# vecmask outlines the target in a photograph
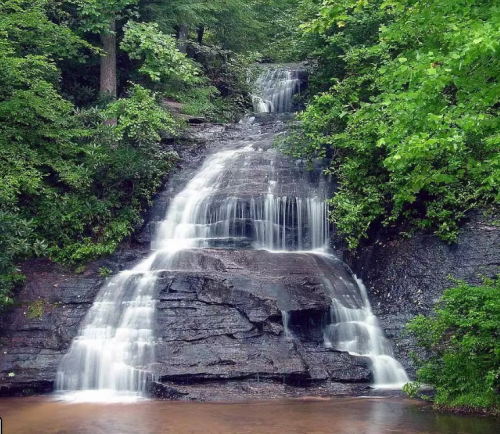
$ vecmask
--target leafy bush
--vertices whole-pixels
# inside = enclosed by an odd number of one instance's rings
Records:
[[[24,280],[23,276],[15,265],[15,260],[30,255],[34,247],[33,238],[33,231],[30,222],[26,221],[11,213],[0,210],[0,312],[4,306],[11,305],[13,301],[10,292],[11,288]]]
[[[328,157],[331,161],[330,170],[339,180],[340,188],[331,202],[333,219],[339,232],[347,236],[350,247],[354,248],[371,227],[378,224],[388,226],[405,221],[415,228],[430,229],[449,242],[456,241],[459,221],[468,210],[496,203],[500,200],[499,104],[500,59],[494,54],[500,47],[496,32],[500,11],[494,1],[454,1],[428,0],[416,3],[408,0],[385,2],[380,1],[330,0],[308,7],[317,12],[303,26],[305,42],[313,55],[321,55],[313,82],[334,83],[328,90],[317,95],[301,115],[302,129],[292,135],[287,146],[289,153],[305,158]]]
[[[33,198],[30,208],[35,214],[33,220],[39,233],[49,241],[49,250],[52,258],[66,263],[77,264],[100,255],[111,253],[122,239],[130,234],[133,228],[141,223],[141,212],[150,204],[150,200],[175,161],[176,155],[164,152],[160,146],[161,133],[172,134],[175,130],[175,123],[168,113],[160,106],[151,92],[137,85],[132,88],[128,98],[118,100],[103,111],[95,109],[79,112],[77,117],[87,129],[87,133],[73,148],[79,158],[69,179],[58,176],[54,183],[45,186],[44,197]],[[105,122],[110,118],[118,120],[116,126]]]
[[[128,96],[109,105],[105,109],[75,110],[72,104],[61,96],[59,86],[60,72],[53,58],[76,55],[80,47],[89,47],[65,26],[52,24],[47,18],[44,1],[35,1],[31,6],[24,2],[10,0],[0,5],[0,35],[4,36],[0,43],[0,169],[2,176],[0,187],[0,308],[12,302],[10,290],[24,279],[15,263],[35,255],[47,255],[55,260],[74,265],[114,250],[119,242],[141,221],[141,214],[175,160],[175,156],[162,150],[160,143],[163,136],[174,134],[178,127],[153,93],[137,85],[132,85]]]
[[[419,316],[413,319],[407,327],[412,334],[416,336],[418,344],[428,352],[429,358],[419,360],[418,381],[433,386],[436,392],[434,402],[439,405],[458,407],[469,407],[500,412],[500,280],[485,280],[481,286],[471,286],[463,282],[456,282],[456,287],[446,290],[432,317]]]
[[[124,28],[125,35],[121,44],[121,48],[126,51],[131,59],[140,60],[142,64],[137,71],[146,76],[152,81],[167,83],[171,80],[178,81],[185,83],[192,83],[196,82],[196,76],[199,75],[199,71],[194,62],[186,57],[186,55],[178,50],[176,40],[172,37],[160,31],[158,24],[152,23],[137,23],[130,20]]]

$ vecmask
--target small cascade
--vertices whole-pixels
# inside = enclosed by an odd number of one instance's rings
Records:
[[[311,187],[305,178],[305,173],[295,166],[276,167],[281,158],[275,149],[264,150],[250,145],[239,149],[220,152],[209,158],[200,172],[173,201],[166,219],[160,223],[158,235],[152,246],[153,250],[239,246],[271,250],[308,250],[323,249],[327,246],[329,237],[328,210],[324,178],[318,186]],[[281,188],[283,176],[294,179],[294,183],[288,184],[286,191]],[[228,165],[229,170],[223,170],[224,165]],[[236,174],[233,167],[239,168]]]
[[[410,381],[403,367],[394,357],[392,346],[384,335],[377,318],[373,313],[369,302],[364,284],[358,279],[352,282],[343,280],[351,295],[345,293],[346,297],[336,297],[332,299],[330,324],[326,328],[324,332],[325,346],[359,356],[365,356],[371,359],[375,388],[388,388],[393,389],[400,388]],[[332,289],[331,283],[325,282]]]
[[[281,310],[282,318],[283,325],[285,338],[290,340],[294,338],[293,334],[290,329],[289,325],[290,321],[290,317],[289,312],[285,311],[286,310]]]
[[[255,83],[255,95],[253,95],[253,104],[255,113],[289,113],[293,111],[293,98],[295,94],[300,93],[301,89],[300,70],[288,67],[277,67],[264,70]]]

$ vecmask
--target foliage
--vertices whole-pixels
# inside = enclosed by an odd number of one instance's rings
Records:
[[[100,277],[107,278],[112,274],[112,270],[111,270],[106,267],[100,267],[99,269],[99,273]]]
[[[230,100],[223,101],[220,92],[214,84],[224,80],[225,66],[231,64],[234,53],[228,51],[227,60],[218,66],[214,77],[207,73],[210,66],[209,57],[201,55],[211,51],[217,51],[217,47],[203,47],[193,44],[193,48],[198,56],[206,63],[202,66],[178,50],[176,40],[160,31],[157,23],[138,23],[130,21],[124,28],[124,37],[120,45],[123,50],[127,52],[130,58],[140,63],[137,72],[137,78],[141,83],[158,91],[163,97],[183,104],[183,114],[195,116],[204,116],[210,120],[222,121],[229,118],[230,114],[225,111],[235,109]]]
[[[300,15],[296,12],[299,5],[299,0],[269,0],[256,2],[255,8],[257,14],[263,22],[268,22],[262,31],[267,41],[264,45],[257,48],[262,57],[265,61],[279,63],[296,61],[300,56],[300,41],[298,36],[300,23]]]
[[[330,171],[337,176],[341,187],[331,201],[333,220],[352,248],[377,224],[392,225],[404,221],[418,228],[430,228],[445,240],[455,241],[460,220],[469,209],[499,201],[500,197],[498,114],[500,60],[495,54],[499,47],[496,30],[500,21],[500,10],[494,1],[430,0],[416,3],[411,1],[372,2],[348,0],[317,2],[309,0],[302,2],[312,17],[303,25],[304,45],[317,63],[315,90],[329,82],[333,84],[329,89],[317,95],[301,116],[302,129],[293,134],[287,145],[288,153],[305,158],[327,157],[331,160]]]
[[[124,237],[129,235],[134,227],[141,223],[141,213],[150,203],[151,198],[175,160],[175,155],[163,151],[159,145],[161,137],[159,132],[171,133],[175,130],[173,120],[160,106],[150,92],[137,85],[132,88],[129,98],[117,100],[105,110],[80,111],[77,116],[81,122],[91,128],[89,134],[73,149],[79,157],[80,164],[71,175],[70,183],[55,185],[45,189],[45,200],[32,202],[31,209],[37,214],[34,218],[38,232],[51,241],[49,249],[52,258],[67,263],[76,264],[113,251]],[[106,124],[105,120],[117,117],[117,126]]]
[[[251,106],[250,91],[250,84],[248,80],[248,75],[249,71],[260,56],[258,53],[240,54],[230,50],[226,50],[219,46],[211,46],[195,44],[193,42],[191,49],[195,58],[202,68],[204,73],[211,85],[210,87],[214,90],[211,100],[213,104],[211,109],[207,105],[205,110],[208,114],[208,118],[219,120],[237,120],[239,116]],[[200,93],[204,90],[197,86],[197,92]],[[189,96],[185,99],[190,100]],[[207,93],[211,90],[208,88]]]
[[[45,312],[46,305],[44,301],[42,300],[36,300],[36,301],[30,304],[28,310],[28,317],[30,320],[35,318],[42,319],[43,316]]]
[[[413,319],[407,327],[412,334],[416,336],[419,345],[428,352],[429,358],[419,360],[418,381],[434,386],[436,393],[434,401],[438,405],[479,408],[500,411],[500,280],[485,280],[481,286],[472,286],[460,281],[456,282],[456,287],[446,290],[432,317],[419,316]]]
[[[264,18],[257,13],[256,6],[262,1],[228,0],[172,0],[168,2],[157,0],[142,0],[140,7],[141,15],[148,20],[158,22],[162,31],[170,34],[174,33],[180,25],[188,26],[192,34],[195,30],[202,30],[205,42],[211,45],[219,46],[223,49],[238,52],[247,52],[265,43],[263,30],[269,17]],[[270,1],[265,0],[263,4]]]
[[[29,255],[34,247],[32,239],[33,233],[30,223],[25,220],[17,218],[14,214],[0,210],[0,311],[4,307],[13,303],[10,292],[11,288],[24,280],[23,276],[14,263],[15,259],[25,257]]]
[[[165,135],[173,136],[178,128],[171,115],[166,112],[152,92],[138,85],[129,85],[129,95],[102,109],[78,110],[60,94],[60,61],[93,49],[64,23],[56,24],[49,19],[49,2],[41,0],[29,3],[19,0],[8,0],[0,5],[0,63],[0,168],[2,175],[0,186],[0,308],[12,302],[10,290],[24,279],[15,262],[34,256],[47,256],[61,262],[75,265],[102,254],[112,252],[120,241],[141,221],[141,212],[149,205],[152,196],[175,161],[176,156],[161,149],[160,142]],[[115,126],[106,121],[111,118],[118,120]]]
[[[79,20],[79,30],[83,32],[90,32],[98,34],[105,33],[110,31],[110,22],[130,15],[130,8],[138,4],[139,0],[71,0],[67,3],[74,4],[77,8],[77,17]]]
[[[142,64],[137,71],[147,76],[153,82],[167,82],[171,80],[179,81],[183,83],[194,83],[199,72],[195,64],[177,49],[177,44],[174,38],[161,32],[156,23],[137,23],[133,21],[129,21],[124,29],[124,37],[121,43],[121,48],[126,51],[131,59],[141,60]]]

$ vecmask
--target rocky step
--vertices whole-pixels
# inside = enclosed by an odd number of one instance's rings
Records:
[[[253,250],[192,249],[182,252],[179,261],[179,270],[158,270],[156,324],[156,363],[150,367],[158,376],[161,382],[170,383],[229,381],[252,382],[256,377],[279,384],[285,377],[292,384],[313,385],[320,383],[370,384],[371,373],[367,359],[323,348],[323,328],[328,318],[332,293],[341,293],[342,280],[347,281],[351,277],[341,262],[328,257],[303,253],[277,253]],[[28,283],[18,295],[19,304],[0,317],[0,395],[51,391],[59,363],[69,346],[103,279],[92,273],[84,275],[62,274],[60,269],[47,266],[30,273]],[[287,336],[284,329],[282,311],[289,312],[289,328],[293,337]],[[339,276],[337,289],[325,284],[324,276]]]

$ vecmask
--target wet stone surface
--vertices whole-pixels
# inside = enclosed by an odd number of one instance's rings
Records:
[[[195,399],[187,393],[192,385],[194,396],[202,395],[206,382],[222,381],[234,390],[234,381],[261,381],[278,385],[279,396],[287,396],[288,389],[280,386],[284,383],[294,387],[317,387],[324,382],[326,390],[353,391],[364,389],[353,385],[361,383],[365,388],[372,379],[367,360],[323,348],[322,329],[330,303],[328,289],[315,277],[325,272],[310,254],[294,254],[293,271],[283,265],[283,255],[261,251],[235,251],[215,250],[198,252],[203,255],[210,253],[224,266],[218,271],[159,271],[155,353],[157,362],[154,369],[160,381],[174,388],[166,394],[160,386],[151,389],[156,395],[179,399]],[[32,280],[19,295],[20,305],[0,318],[2,341],[0,360],[2,394],[13,394],[50,391],[59,362],[66,351],[102,280],[88,275],[80,276],[60,275],[61,270],[48,264],[44,271],[39,270],[31,275]],[[281,312],[284,308],[290,311],[290,328],[294,338],[285,337]],[[42,297],[47,300],[39,317],[30,318],[30,306]],[[247,264],[246,268],[235,266],[243,262]],[[337,385],[332,383],[350,384],[354,387]],[[220,392],[224,385],[215,388]],[[267,266],[258,266],[263,261]]]
[[[500,227],[493,223],[495,216],[487,217],[476,211],[469,214],[462,227],[457,244],[448,244],[439,240],[434,234],[418,233],[410,239],[398,239],[382,237],[376,243],[360,249],[356,257],[346,258],[357,275],[363,279],[371,299],[372,308],[387,336],[392,340],[395,354],[410,374],[415,375],[415,366],[410,354],[420,352],[413,339],[404,332],[405,323],[418,314],[431,315],[435,303],[439,300],[445,289],[454,286],[449,277],[465,281],[472,284],[481,284],[481,275],[491,278],[496,277],[500,271]]]

